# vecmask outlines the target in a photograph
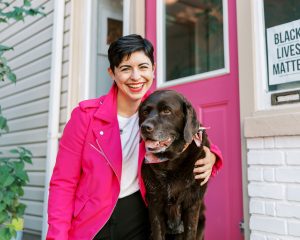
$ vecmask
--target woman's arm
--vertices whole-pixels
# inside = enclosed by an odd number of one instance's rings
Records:
[[[212,144],[211,145],[210,150],[208,147],[204,146],[204,150],[206,154],[205,158],[200,159],[196,161],[194,170],[195,178],[196,179],[203,179],[203,180],[200,185],[204,185],[209,179],[211,175],[214,176],[216,175],[223,164],[223,159],[222,154],[220,150],[216,145]]]
[[[87,130],[88,122],[87,114],[78,107],[73,110],[71,118],[65,127],[60,143],[58,154],[50,183],[48,206],[48,222],[49,226],[47,236],[48,240],[68,239],[68,232],[70,228],[74,207],[74,201],[76,189],[80,177],[82,156],[81,156]]]

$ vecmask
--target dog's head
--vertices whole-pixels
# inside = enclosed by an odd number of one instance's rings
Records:
[[[139,123],[141,132],[141,136],[145,142],[146,150],[154,154],[160,154],[168,152],[177,153],[181,153],[187,144],[190,144],[193,140],[199,129],[199,123],[194,109],[190,103],[180,94],[171,90],[161,90],[153,93],[142,103],[139,109]]]

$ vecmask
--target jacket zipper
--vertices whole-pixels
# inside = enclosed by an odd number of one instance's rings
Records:
[[[120,181],[114,169],[111,165],[106,155],[100,145],[98,141],[98,139],[96,139],[96,142],[99,148],[98,150],[94,145],[90,144],[93,148],[99,152],[106,160],[109,164],[113,170],[119,181],[120,184]],[[118,200],[118,197],[117,200],[114,205],[110,214],[110,216],[105,222],[101,229],[98,230],[94,235],[92,239],[94,239],[94,238],[98,233],[106,224],[109,220],[117,204]],[[118,196],[119,198],[119,193]]]

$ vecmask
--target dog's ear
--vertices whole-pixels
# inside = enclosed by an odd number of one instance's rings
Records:
[[[186,100],[184,101],[185,115],[185,119],[184,134],[184,138],[187,143],[191,143],[193,139],[194,134],[196,134],[199,128],[199,122],[198,122],[196,113],[194,109],[190,103]]]
[[[206,131],[203,131],[203,135],[202,144],[204,146],[206,146],[210,148],[210,144],[208,136]]]

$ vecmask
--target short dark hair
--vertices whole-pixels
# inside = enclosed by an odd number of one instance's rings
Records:
[[[154,58],[153,54],[154,50],[152,43],[148,40],[136,34],[129,34],[131,35],[124,36],[111,43],[109,48],[108,51],[108,58],[110,63],[110,67],[113,72],[114,72],[114,68],[119,66],[122,61],[124,57],[130,57],[132,53],[139,51],[143,51],[147,57],[149,57],[150,61],[154,64]]]

